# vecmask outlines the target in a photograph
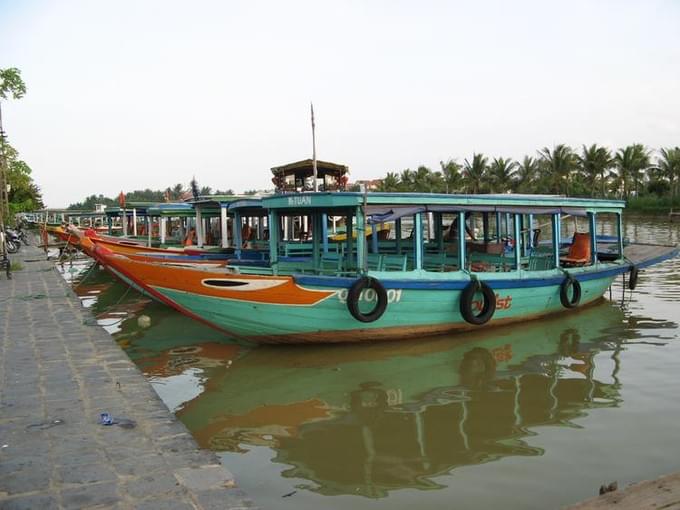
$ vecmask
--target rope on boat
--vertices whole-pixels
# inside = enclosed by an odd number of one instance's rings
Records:
[[[95,261],[79,281],[73,288],[75,289],[79,287],[87,278],[94,268],[98,266],[98,261]]]

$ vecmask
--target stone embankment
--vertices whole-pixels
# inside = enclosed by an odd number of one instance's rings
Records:
[[[564,510],[662,510],[680,510],[680,473],[675,473],[653,480],[645,481],[634,484],[622,490],[613,491],[568,507]]]
[[[132,509],[250,509],[256,506],[236,485],[233,477],[220,463],[214,453],[200,449],[186,429],[165,406],[143,375],[107,333],[99,327],[54,267],[36,247],[25,247],[12,259],[24,266],[8,281],[0,274],[0,509],[77,509],[90,507]],[[115,423],[107,426],[100,423],[102,413],[109,413]]]

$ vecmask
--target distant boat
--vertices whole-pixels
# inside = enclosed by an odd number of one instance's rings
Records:
[[[238,254],[222,269],[181,267],[114,254],[97,245],[94,255],[147,293],[188,315],[237,337],[267,343],[352,342],[418,337],[508,324],[575,309],[599,300],[618,275],[629,273],[629,286],[634,289],[639,269],[677,255],[678,246],[627,244],[624,249],[621,215],[625,204],[621,201],[530,195],[451,195],[395,193],[336,193],[284,193],[263,199],[261,205],[268,215],[268,259],[265,266],[243,265]],[[304,218],[312,233],[310,242],[283,240],[287,218]],[[328,220],[342,216],[348,231],[344,241],[328,239]],[[364,234],[368,225],[387,225],[394,237],[380,240],[376,229],[368,239]],[[607,237],[597,236],[604,216],[610,217],[614,232]],[[570,216],[578,231],[562,240],[563,220]],[[402,219],[411,226],[409,235],[402,231]]]

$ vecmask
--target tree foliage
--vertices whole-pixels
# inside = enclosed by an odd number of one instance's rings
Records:
[[[661,148],[656,154],[642,144],[634,144],[618,149],[614,155],[609,148],[595,144],[589,146],[583,145],[578,153],[566,144],[559,144],[552,147],[545,147],[537,152],[537,157],[525,156],[520,162],[504,157],[491,158],[481,153],[474,153],[471,158],[465,158],[462,165],[455,159],[440,162],[440,169],[434,171],[422,165],[415,170],[409,168],[398,171],[388,171],[377,189],[387,192],[489,193],[533,193],[591,197],[627,199],[633,197],[659,197],[680,198],[680,147]]]
[[[161,190],[143,189],[124,193],[126,203],[137,202],[172,202],[181,201],[187,198],[192,198],[191,183],[186,184],[178,183],[173,186],[169,186]],[[111,197],[100,194],[93,194],[78,202],[73,203],[68,206],[68,209],[75,210],[85,210],[89,211],[94,210],[97,204],[102,204],[108,206],[119,206],[117,193]],[[213,190],[210,186],[204,186],[197,189],[198,193],[203,196],[212,194],[217,195],[234,195],[234,190],[228,189],[223,191],[217,189]]]
[[[35,210],[44,207],[40,189],[31,177],[32,171],[29,165],[19,157],[18,151],[8,143],[4,136],[4,132],[0,131],[0,204],[0,217],[7,211],[10,218],[19,212]],[[0,69],[0,100],[19,99],[26,94],[26,86],[20,75],[20,71],[16,68]]]
[[[26,91],[26,86],[20,75],[20,71],[16,68],[9,68],[5,69],[0,69],[0,99],[19,99],[25,95]]]
[[[8,196],[10,217],[19,212],[30,211],[40,209],[44,207],[43,201],[40,189],[34,182],[31,176],[32,171],[29,165],[24,161],[19,158],[18,152],[9,143],[5,142],[4,147],[4,151],[7,164],[7,174],[6,178],[10,188]]]

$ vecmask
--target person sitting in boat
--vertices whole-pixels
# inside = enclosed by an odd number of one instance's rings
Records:
[[[458,218],[456,217],[445,232],[444,237],[444,241],[457,241],[458,237]],[[465,213],[465,230],[469,238],[473,241],[477,240],[473,231],[468,224],[468,220],[471,213]]]

